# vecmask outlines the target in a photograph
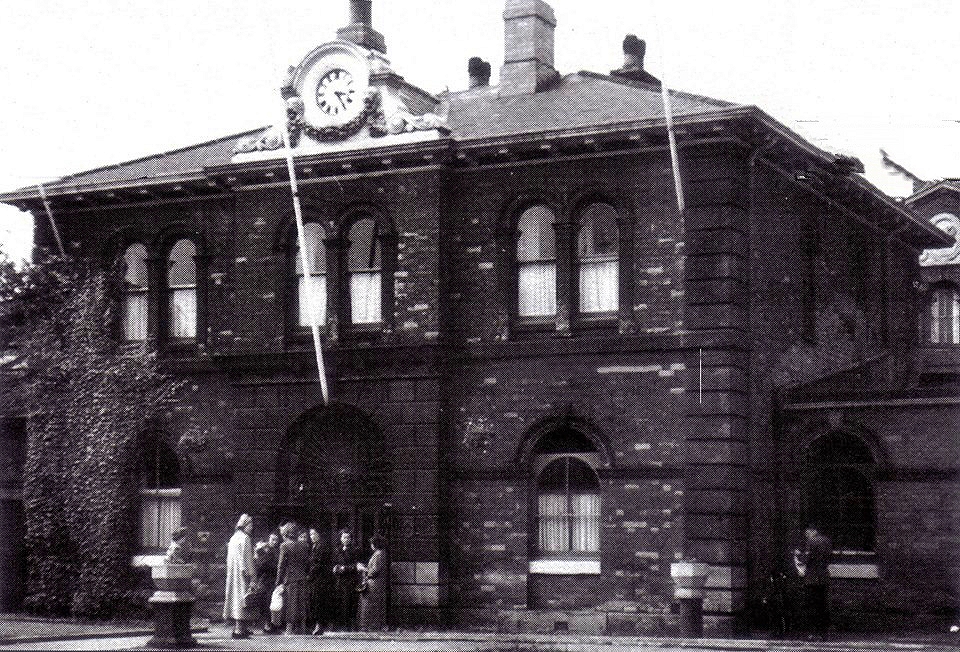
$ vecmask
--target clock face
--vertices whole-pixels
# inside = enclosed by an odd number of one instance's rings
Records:
[[[353,109],[358,99],[357,92],[354,86],[354,79],[351,73],[341,68],[335,68],[328,71],[319,81],[316,91],[316,99],[318,107],[329,116],[338,116]]]

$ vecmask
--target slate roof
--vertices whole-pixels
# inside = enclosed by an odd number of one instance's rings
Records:
[[[571,129],[622,122],[661,118],[665,115],[660,89],[647,84],[588,72],[580,72],[563,76],[553,88],[542,92],[500,98],[496,87],[485,87],[449,94],[450,110],[448,120],[452,137],[462,140]],[[672,112],[677,116],[709,113],[734,106],[728,102],[671,90]]]
[[[462,141],[532,133],[553,132],[596,126],[663,118],[664,112],[659,88],[644,83],[588,72],[579,72],[562,76],[551,89],[539,93],[500,98],[496,87],[485,87],[446,94],[445,99],[449,104],[448,123],[451,129],[450,138]],[[132,185],[200,173],[205,166],[230,164],[233,148],[240,138],[262,132],[267,126],[246,132],[227,136],[215,140],[114,165],[70,175],[44,185],[50,193],[60,189],[117,184]],[[707,114],[734,106],[728,102],[671,90],[673,115]]]

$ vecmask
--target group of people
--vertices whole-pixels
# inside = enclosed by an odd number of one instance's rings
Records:
[[[330,550],[316,529],[303,527],[293,522],[286,523],[254,546],[252,542],[253,519],[246,513],[240,517],[227,548],[225,601],[223,617],[234,624],[233,638],[247,638],[250,634],[250,627],[259,624],[267,634],[284,630],[286,634],[321,633],[328,627],[349,630],[358,627],[369,632],[385,628],[387,601],[387,568],[385,554],[385,540],[380,534],[370,538],[371,555],[368,560],[353,544],[350,531],[341,531],[339,545]]]

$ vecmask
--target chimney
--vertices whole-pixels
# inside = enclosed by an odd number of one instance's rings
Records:
[[[661,81],[644,70],[644,59],[646,51],[646,43],[633,34],[629,34],[623,39],[624,66],[617,70],[611,71],[611,75],[650,84],[659,87]]]
[[[366,48],[386,54],[386,49],[384,36],[372,28],[372,0],[350,0],[350,6],[351,24],[338,30],[336,35],[339,39],[351,42]]]
[[[532,93],[545,90],[557,79],[558,74],[554,67],[554,33],[556,22],[553,10],[544,0],[506,0],[504,15],[505,49],[504,63],[500,76],[500,96],[510,96]]]
[[[471,57],[468,63],[469,89],[480,87],[484,87],[489,85],[491,74],[491,67],[490,63],[485,61],[478,57]]]

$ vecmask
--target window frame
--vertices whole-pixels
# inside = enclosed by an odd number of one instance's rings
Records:
[[[533,514],[531,533],[536,533],[531,538],[531,561],[565,560],[578,561],[599,561],[603,548],[603,530],[602,525],[603,495],[601,480],[598,470],[602,464],[602,456],[598,453],[565,452],[561,453],[539,453],[533,457],[531,468],[531,509]],[[541,518],[539,505],[541,477],[547,467],[560,460],[575,460],[583,464],[591,471],[596,482],[596,493],[599,502],[596,517],[597,539],[597,550],[574,551],[572,544],[573,528],[568,525],[567,529],[568,535],[567,549],[560,551],[543,551],[540,545],[540,532]],[[570,511],[569,498],[571,494],[568,475],[566,489],[568,516]]]
[[[384,325],[387,308],[385,304],[384,287],[386,283],[385,272],[385,249],[381,222],[374,215],[363,213],[355,215],[345,226],[342,253],[344,262],[343,269],[343,299],[345,322],[350,329],[356,331],[362,331],[381,330]],[[379,319],[376,321],[354,322],[353,309],[354,295],[352,282],[354,274],[378,275],[379,279]],[[358,270],[350,269],[352,243],[350,236],[356,226],[365,221],[369,221],[373,224],[370,240],[372,254],[379,254],[379,267],[369,267]]]
[[[561,308],[560,288],[561,284],[560,270],[561,250],[561,215],[554,204],[540,197],[536,197],[524,202],[514,211],[510,226],[509,250],[510,288],[509,292],[510,320],[518,331],[554,330],[557,326]],[[554,313],[547,315],[531,315],[525,316],[520,314],[521,278],[521,266],[526,265],[542,264],[547,261],[552,262],[554,279],[553,290]],[[533,210],[540,208],[548,210],[552,216],[553,242],[553,258],[524,261],[520,260],[520,244],[522,235],[520,224],[524,215]]]
[[[310,330],[310,324],[301,324],[301,292],[300,279],[306,275],[301,271],[297,271],[300,263],[299,240],[295,223],[291,228],[291,232],[286,250],[287,263],[286,274],[288,281],[288,296],[290,296],[288,315],[289,331],[302,336]],[[331,290],[327,226],[322,220],[312,219],[304,223],[305,231],[310,224],[317,224],[320,230],[319,250],[323,252],[324,262],[324,270],[322,274],[318,274],[312,271],[311,278],[324,277],[325,293],[323,299],[323,318],[318,324],[321,333],[326,332],[331,314],[329,296]]]
[[[154,294],[151,290],[150,267],[151,259],[149,250],[144,242],[140,240],[130,241],[123,249],[119,257],[122,265],[120,312],[120,339],[125,344],[140,344],[150,339],[151,330],[151,302]],[[128,319],[130,299],[135,296],[144,298],[145,309],[143,317],[143,337],[134,338],[129,336],[128,325]],[[132,286],[127,279],[129,268],[127,257],[130,250],[138,246],[144,251],[142,261],[145,284],[141,286]]]
[[[159,292],[156,307],[159,316],[157,332],[159,341],[166,352],[176,355],[187,355],[196,354],[198,350],[206,344],[207,334],[207,286],[205,281],[208,258],[205,253],[205,241],[198,232],[180,229],[172,230],[160,241],[162,245],[158,247],[157,272]],[[194,291],[196,305],[195,318],[195,331],[193,337],[179,337],[173,335],[171,302],[174,289],[187,289],[188,286],[174,288],[169,284],[170,256],[177,243],[186,239],[193,245],[194,251],[195,281],[192,287]]]
[[[179,459],[171,446],[165,440],[163,433],[142,438],[140,443],[141,454],[137,467],[137,512],[138,516],[136,548],[137,556],[163,553],[169,544],[170,540],[162,541],[159,537],[164,531],[160,516],[162,512],[161,505],[165,501],[176,505],[176,510],[179,514],[179,522],[169,526],[170,534],[183,524],[183,481],[182,466]],[[144,541],[146,534],[144,527],[145,511],[150,503],[156,503],[155,511],[157,516],[155,531],[157,538],[156,545],[151,545]],[[160,478],[160,461],[161,453],[166,460],[173,462],[169,477]],[[150,458],[147,453],[148,447],[154,447],[154,469],[147,468]],[[149,477],[152,470],[154,475],[152,484]]]
[[[829,535],[833,543],[833,557],[839,555],[848,559],[874,559],[877,551],[877,463],[875,454],[865,440],[858,435],[842,431],[833,431],[814,439],[807,445],[804,452],[803,469],[804,476],[803,493],[804,507],[809,523],[813,518],[815,510],[810,505],[830,505],[830,509],[825,510],[821,508],[819,519],[825,533]],[[869,501],[870,512],[868,525],[852,523],[846,521],[838,522],[831,518],[829,523],[823,514],[837,513],[841,497],[829,493],[822,488],[824,475],[829,474],[836,478],[843,478],[848,476],[854,472],[863,479],[865,486],[869,487],[869,496],[865,496]],[[842,458],[828,462],[810,459],[813,447],[826,438],[846,439],[861,447],[870,456],[870,461],[858,461],[851,459]],[[867,548],[842,546],[840,540],[844,538],[851,538],[849,532],[850,527],[867,528],[869,535],[869,544]],[[846,529],[842,536],[838,536],[837,525]]]
[[[572,286],[574,290],[571,299],[571,308],[576,314],[579,322],[593,324],[616,321],[623,307],[623,293],[624,289],[622,253],[624,245],[622,216],[615,203],[602,197],[594,197],[587,201],[582,202],[574,227],[571,231],[571,241],[570,245],[574,280]],[[585,217],[593,207],[607,206],[612,211],[613,225],[616,230],[616,254],[612,256],[593,256],[588,262],[616,262],[617,275],[616,282],[616,307],[610,310],[598,311],[583,311],[581,287],[584,259],[580,254],[580,242],[585,226]]]
[[[925,333],[924,344],[933,347],[951,347],[960,346],[960,288],[955,282],[944,280],[932,284],[927,294],[927,299],[925,303]],[[934,308],[938,307],[944,294],[945,301],[949,314],[940,314],[945,311],[940,310],[934,315]],[[944,341],[942,326],[948,323],[950,327],[947,336],[954,341]],[[937,340],[933,339],[936,332]]]

